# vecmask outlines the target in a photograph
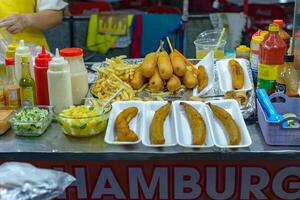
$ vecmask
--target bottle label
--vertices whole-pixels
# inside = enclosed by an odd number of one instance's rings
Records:
[[[276,92],[286,94],[286,88],[287,88],[286,84],[278,83],[276,83]]]
[[[251,56],[251,68],[252,70],[256,70],[257,72],[258,68],[259,60],[259,55],[258,54],[254,54],[254,52]]]
[[[4,106],[5,104],[4,96],[4,92],[2,88],[0,91],[0,106]]]
[[[31,87],[25,87],[27,88],[22,88],[21,91],[21,98],[22,106],[33,106],[34,104],[34,95],[33,88]]]
[[[276,85],[276,81],[265,80],[259,79],[258,82],[257,87],[261,89],[265,89],[269,95],[273,93],[274,91],[275,93]]]
[[[20,89],[8,89],[7,92],[7,102],[8,106],[19,107],[20,105],[19,101],[20,97]]]
[[[259,64],[258,67],[258,79],[268,80],[272,81],[277,79],[279,73],[279,69],[281,65],[271,65]]]

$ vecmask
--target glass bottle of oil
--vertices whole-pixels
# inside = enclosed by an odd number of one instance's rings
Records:
[[[21,102],[22,106],[31,106],[35,105],[36,101],[35,84],[35,83],[30,73],[30,66],[29,57],[26,55],[25,55],[21,57],[22,61],[21,66],[21,78],[19,82],[19,84],[21,91]]]
[[[4,93],[5,105],[14,108],[19,108],[21,104],[20,95],[20,88],[15,76],[14,59],[15,58],[7,58],[5,59],[7,78],[7,83],[4,88]]]

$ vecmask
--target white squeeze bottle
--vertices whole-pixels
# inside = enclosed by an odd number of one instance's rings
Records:
[[[59,55],[59,51],[60,50],[56,49],[56,56],[52,58],[52,59],[49,63],[47,74],[48,80],[48,86],[49,94],[50,106],[54,106],[53,107],[56,112],[60,112],[64,109],[68,108],[69,106],[73,105],[72,94],[72,88],[71,81],[70,68],[68,63],[64,58]]]
[[[25,46],[24,40],[20,40],[19,42],[19,46],[16,48],[15,57],[15,72],[17,81],[19,82],[21,78],[21,65],[22,61],[21,57],[23,56],[27,56],[29,59],[30,65],[30,69],[31,77],[34,77],[33,67],[31,58],[30,51],[28,46]]]

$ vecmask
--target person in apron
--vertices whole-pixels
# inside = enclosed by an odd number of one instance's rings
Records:
[[[48,48],[47,42],[43,34],[42,35],[42,30],[50,28],[55,26],[62,21],[63,13],[62,9],[68,4],[61,0],[5,0],[1,0],[0,7],[0,29],[5,28],[8,32],[12,34],[13,40],[17,41],[22,39],[26,42],[35,44],[40,46],[44,45]]]

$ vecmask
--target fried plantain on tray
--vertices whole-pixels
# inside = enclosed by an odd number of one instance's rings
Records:
[[[192,131],[192,145],[203,145],[205,141],[206,137],[206,127],[205,122],[202,117],[200,113],[192,106],[186,103],[182,102],[179,104],[182,105],[186,113],[189,124]]]
[[[155,113],[150,126],[150,138],[151,144],[163,144],[165,143],[164,132],[164,123],[170,111],[171,105],[171,103],[167,103],[167,104],[159,108]]]
[[[132,119],[136,116],[138,112],[138,108],[134,107],[129,107],[121,112],[117,117],[114,124],[115,129],[116,133],[116,141],[125,142],[133,142],[138,140],[138,137],[136,133],[129,128],[129,124]]]

